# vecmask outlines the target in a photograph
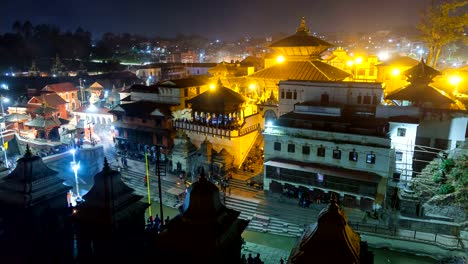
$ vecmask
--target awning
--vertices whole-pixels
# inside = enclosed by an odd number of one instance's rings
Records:
[[[300,171],[315,173],[337,177],[369,182],[375,183],[379,183],[382,176],[370,172],[347,169],[340,167],[330,166],[322,164],[310,163],[306,163],[294,161],[279,161],[271,160],[264,163],[265,166],[269,166]]]

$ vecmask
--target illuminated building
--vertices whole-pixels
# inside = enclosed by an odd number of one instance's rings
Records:
[[[57,109],[50,107],[43,103],[41,107],[37,108],[34,112],[36,116],[31,120],[25,123],[25,127],[26,126],[36,129],[36,138],[38,138],[59,141],[60,137],[58,129],[62,124],[57,115]]]
[[[376,81],[378,82],[385,83],[385,92],[389,93],[407,84],[405,76],[400,74],[404,71],[418,64],[418,61],[409,57],[405,56],[397,56],[393,57],[386,61],[376,65],[378,72]]]
[[[81,105],[78,99],[78,89],[74,84],[67,82],[66,83],[62,83],[52,84],[47,85],[41,90],[44,91],[55,92],[67,102],[66,106],[66,110],[68,111],[72,111],[73,110]]]
[[[249,99],[234,91],[223,86],[219,80],[218,84],[211,89],[187,101],[191,106],[190,118],[182,117],[174,120],[174,125],[175,129],[184,131],[195,146],[200,147],[204,141],[210,142],[217,153],[221,153],[223,148],[234,157],[233,165],[238,167],[242,164],[259,133],[261,117],[257,110],[257,106],[251,103]]]

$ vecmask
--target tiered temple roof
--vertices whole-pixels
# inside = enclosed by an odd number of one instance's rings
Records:
[[[63,185],[63,180],[56,176],[59,173],[51,169],[43,162],[42,158],[33,155],[28,145],[27,147],[25,155],[17,161],[17,165],[13,172],[4,178],[4,180],[0,185],[0,202],[19,208],[25,208],[33,206],[53,197],[60,195],[64,195],[63,199],[66,199],[65,195],[71,187]]]

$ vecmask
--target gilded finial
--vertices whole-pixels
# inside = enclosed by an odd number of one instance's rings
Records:
[[[303,17],[302,16],[300,25],[296,30],[296,32],[302,32],[309,33],[309,29],[306,26],[306,24],[305,17]]]
[[[102,169],[107,170],[111,169],[110,168],[107,158],[108,157],[104,157],[104,168]]]
[[[27,157],[31,157],[32,155],[32,153],[30,149],[29,144],[28,143],[26,146],[26,151],[24,156]]]

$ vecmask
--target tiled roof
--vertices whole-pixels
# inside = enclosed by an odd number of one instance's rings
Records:
[[[64,82],[66,83],[49,84],[45,86],[42,90],[45,91],[53,91],[57,93],[67,92],[78,91],[78,89],[74,84],[69,82]]]
[[[248,100],[240,94],[228,88],[224,87],[218,83],[218,86],[213,90],[209,90],[187,101],[188,103],[192,104],[192,108],[196,111],[206,112],[211,113],[220,113],[224,114],[231,113],[239,109],[240,106]]]
[[[119,105],[113,108],[109,113],[119,113],[124,112],[126,116],[133,116],[138,117],[147,116],[157,110],[166,117],[171,117],[171,113],[170,108],[174,104],[165,104],[148,101],[138,101],[133,103],[128,103]]]
[[[394,91],[388,94],[384,99],[397,100],[404,100],[413,102],[417,104],[420,103],[430,102],[437,105],[454,103],[454,101],[449,94],[430,85],[423,86],[410,84],[409,85]]]
[[[87,106],[82,106],[72,111],[75,113],[90,113],[105,114],[109,114],[107,113],[111,110],[110,109],[101,107],[96,107],[96,109],[94,110],[89,110],[89,107]]]
[[[61,123],[59,119],[57,118],[47,118],[45,119],[41,116],[36,116],[34,119],[29,121],[25,123],[26,126],[42,128],[57,127],[61,125]]]
[[[247,77],[254,78],[269,79],[290,80],[320,81],[330,81],[343,80],[346,78],[351,76],[351,74],[330,65],[317,60],[312,61],[287,61],[257,72]]]
[[[412,67],[418,64],[418,60],[416,60],[410,57],[406,56],[395,56],[397,57],[393,57],[386,61],[375,66],[393,66],[408,67]]]
[[[64,105],[68,102],[64,100],[64,99],[54,92],[55,93],[42,94],[44,95],[38,96],[33,97],[36,98],[38,102],[36,103],[41,104],[45,102],[46,102],[47,105],[54,107],[56,107],[60,105]]]
[[[408,76],[410,78],[419,78],[423,77],[424,78],[428,78],[432,80],[435,76],[441,75],[441,73],[437,70],[431,67],[424,63],[424,62],[421,58],[421,60],[418,64],[407,70],[402,73],[404,76]]]
[[[157,85],[158,87],[171,88],[178,88],[193,87],[198,86],[207,85],[209,82],[208,78],[201,76],[197,76],[195,77],[191,77],[187,78],[177,79],[162,81],[158,82]]]
[[[301,31],[299,31],[292,35],[277,41],[271,44],[270,47],[302,47],[319,46],[323,46],[325,50],[326,49],[333,46],[332,44],[310,35],[308,33]]]

